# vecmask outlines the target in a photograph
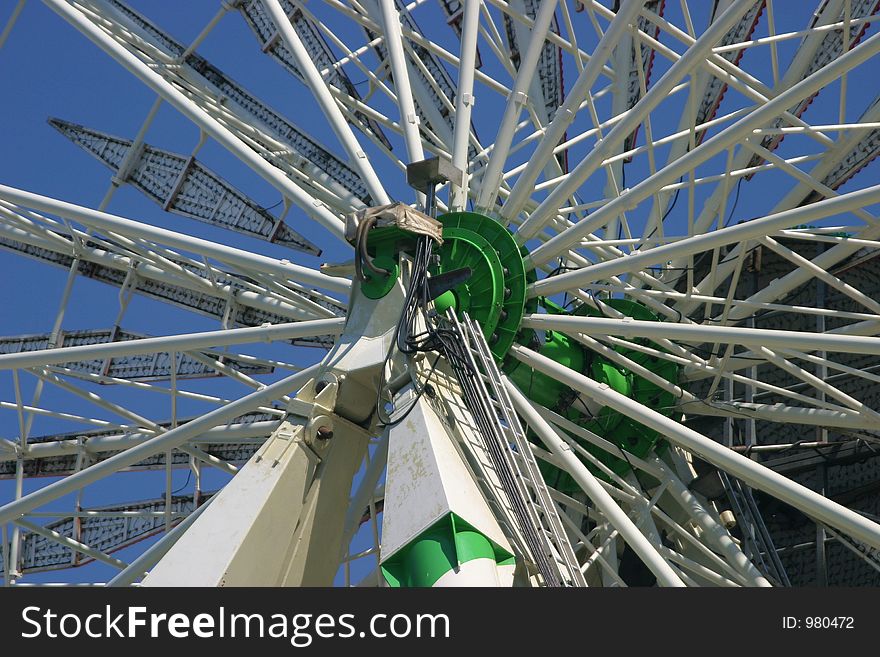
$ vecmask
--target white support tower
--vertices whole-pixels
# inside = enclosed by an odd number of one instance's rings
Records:
[[[875,87],[880,54],[880,0],[681,0],[450,0],[406,3],[401,0],[228,0],[211,7],[114,0],[44,0],[0,6],[0,82],[8,95],[0,137],[0,243],[4,320],[0,343],[0,583],[252,586],[851,586],[877,583],[880,524],[880,99]],[[98,159],[100,168],[73,154],[69,141]]]

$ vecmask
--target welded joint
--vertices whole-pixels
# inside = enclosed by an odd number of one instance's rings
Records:
[[[8,450],[18,456],[21,451],[21,446],[9,440],[4,438],[0,438],[0,449]]]

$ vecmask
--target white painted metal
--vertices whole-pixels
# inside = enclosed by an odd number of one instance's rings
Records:
[[[195,237],[190,236],[77,205],[57,200],[0,184],[0,197],[10,202],[44,212],[56,214],[91,226],[136,238],[150,240],[191,251],[249,270],[286,277],[337,292],[347,292],[350,286],[347,281],[326,275],[288,261],[278,260]]]
[[[238,415],[298,389],[313,375],[316,365],[241,398],[225,406],[169,431],[148,441],[89,467],[71,476],[42,488],[0,508],[0,524],[13,520],[41,505],[76,490],[109,474],[140,461],[147,457],[182,445],[204,431],[224,423]]]
[[[644,0],[626,0],[621,6],[611,24],[605,31],[592,53],[589,61],[580,73],[574,85],[566,97],[565,101],[544,133],[526,167],[519,175],[501,211],[501,215],[509,221],[515,218],[531,194],[534,185],[544,165],[574,119],[580,106],[602,72],[602,67],[622,34],[644,5]],[[517,232],[521,239],[532,237],[535,231],[523,223]]]
[[[403,47],[403,39],[400,27],[400,18],[394,4],[394,0],[379,0],[380,8],[384,30],[386,37],[386,44],[391,60],[391,64],[400,115],[400,122],[403,128],[409,162],[416,162],[423,159],[423,154],[418,126],[419,121],[412,95]]]
[[[382,549],[382,562],[386,561],[408,545],[433,524],[450,513],[455,513],[509,553],[512,548],[489,507],[484,501],[471,474],[457,452],[451,437],[457,429],[449,426],[426,400],[418,400],[406,423],[389,428],[389,454],[386,478]],[[490,569],[483,564],[444,575],[435,586],[463,586],[470,585],[493,586],[501,585],[505,578],[493,562]]]
[[[652,428],[662,432],[671,441],[685,448],[757,488],[769,492],[818,520],[840,529],[874,547],[880,546],[880,526],[861,515],[833,502],[822,496],[728,449],[692,430],[624,396],[607,386],[566,368],[545,357],[515,345],[511,351],[517,359],[542,371],[548,372],[597,401],[635,418]]]
[[[732,27],[742,14],[753,4],[753,0],[739,0],[731,5],[720,18],[711,25],[700,37],[693,47],[689,49],[638,104],[631,112],[627,113],[601,141],[600,146],[591,151],[591,155],[580,162],[567,180],[555,189],[538,207],[524,224],[527,235],[530,225],[546,221],[572,192],[597,169],[602,158],[637,127],[646,114],[663,99],[682,78],[693,68],[699,65],[706,55],[726,31]]]
[[[214,121],[211,117],[177,89],[170,85],[157,73],[113,40],[64,0],[44,0],[44,2],[151,87],[165,99],[230,150],[313,217],[324,225],[336,236],[341,237],[342,229],[340,220],[324,205],[316,202],[305,191],[260,157],[245,144]]]
[[[345,583],[383,584],[378,566],[446,509],[479,524],[499,544],[524,554],[510,509],[492,495],[491,463],[443,362],[430,375],[437,397],[422,396],[409,419],[383,432],[375,411],[390,393],[389,381],[426,381],[434,355],[402,357],[392,350],[410,264],[404,259],[402,280],[384,300],[369,300],[343,276],[349,264],[318,267],[261,255],[236,240],[206,239],[185,227],[172,231],[104,212],[120,182],[143,166],[164,191],[159,204],[170,210],[207,139],[213,139],[283,195],[282,220],[295,205],[304,248],[315,254],[304,217],[341,239],[344,215],[401,188],[405,163],[440,153],[466,174],[464,186],[450,185],[450,208],[475,207],[518,227],[515,239],[531,248],[525,263],[538,274],[527,295],[596,308],[602,317],[526,312],[521,329],[562,333],[674,395],[674,417],[721,419],[728,442],[736,424],[761,459],[785,455],[806,425],[825,441],[878,430],[876,395],[880,326],[875,256],[879,238],[875,157],[880,153],[880,103],[860,88],[876,65],[880,37],[861,34],[878,20],[878,2],[835,0],[782,13],[778,4],[748,0],[666,3],[626,0],[614,11],[599,0],[445,0],[441,9],[428,2],[256,0],[212,9],[194,40],[185,46],[118,0],[43,0],[45,4],[158,95],[125,156],[104,158],[119,170],[98,211],[0,184],[0,249],[66,268],[66,287],[40,341],[6,339],[0,361],[14,399],[0,399],[11,437],[0,441],[0,476],[9,478],[10,502],[1,507],[4,584],[20,583],[21,535],[122,568],[122,564],[73,532],[62,534],[42,526],[42,505],[127,468],[161,469],[162,500],[172,501],[175,467],[195,467],[194,503],[201,493],[200,463],[237,475],[212,503],[176,526],[170,503],[160,512],[167,535],[109,583],[132,584],[153,568],[145,583],[331,583],[337,567]],[[692,458],[705,459],[724,474],[803,510],[848,551],[880,547],[878,526],[668,418],[518,345],[513,356],[578,392],[595,411],[605,405],[661,432],[674,446],[662,459],[622,454],[616,444],[514,394],[521,414],[550,450],[533,444],[534,457],[570,472],[586,493],[548,489],[565,511],[564,528],[588,584],[620,586],[624,550],[634,550],[662,585],[768,585],[782,582],[722,525],[718,506],[694,492]],[[196,53],[241,12],[267,52],[297,77],[316,98],[321,116],[297,116],[299,129]],[[101,343],[59,348],[80,294],[77,274],[119,287],[117,327]],[[218,319],[221,330],[174,334],[161,337],[118,341],[133,293]],[[189,383],[171,366],[169,384],[129,380],[111,368],[112,358],[188,358],[252,393],[239,399]],[[216,350],[236,344],[283,341],[332,349],[323,364],[267,386],[248,364],[291,370],[299,355],[246,359]],[[193,155],[161,162],[143,145],[165,103],[195,125],[200,134]],[[476,560],[441,578],[440,585],[511,584],[513,572]],[[434,461],[437,486],[415,489],[403,446],[419,444]],[[25,22],[18,0],[0,34],[3,57],[20,55],[35,44],[7,38]],[[231,186],[219,185],[196,216],[219,226],[240,227],[235,212],[214,216]],[[661,323],[628,319],[608,306],[608,297],[638,300],[664,319]],[[623,349],[680,366],[681,379],[669,383]],[[143,391],[170,402],[170,420],[145,413],[134,397]],[[592,447],[626,458],[639,474],[619,475],[597,458]],[[25,495],[27,476],[54,473],[67,477]],[[31,428],[46,419],[72,426],[69,432],[40,436]],[[828,289],[814,304],[787,296],[815,285]],[[315,447],[316,420],[337,434],[328,446]],[[183,423],[188,402],[220,407]],[[58,388],[76,407],[55,407],[44,389]],[[341,159],[317,141],[330,131],[338,137]],[[262,237],[273,218],[252,201],[263,223],[251,232]],[[288,396],[316,376],[328,392],[307,391]],[[734,212],[741,192],[749,197],[747,222]],[[762,270],[761,257],[784,269],[778,277]],[[288,102],[304,89],[293,85],[276,94]],[[831,106],[832,120],[815,111],[809,104]],[[98,518],[75,508],[70,519]],[[373,142],[362,147],[351,125]],[[275,469],[258,455],[278,455]],[[91,143],[95,155],[111,142]]]
[[[831,80],[840,75],[849,68],[861,64],[880,51],[880,35],[875,35],[822,69],[795,85],[725,130],[708,140],[673,164],[651,176],[592,215],[589,221],[583,222],[554,238],[537,249],[529,256],[532,263],[541,264],[559,254],[565,246],[570,246],[586,235],[594,227],[601,226],[605,217],[612,215],[618,210],[633,207],[641,200],[650,195],[650,190],[672,182],[704,159],[721,151],[736,143],[759,124],[778,113],[784,108],[818,91]],[[542,216],[533,213],[530,218]],[[727,12],[731,12],[736,8],[732,6]],[[707,38],[709,30],[701,38]]]
[[[171,351],[186,351],[253,342],[284,340],[306,335],[337,335],[342,332],[346,321],[342,318],[308,321],[257,327],[252,327],[159,337],[115,343],[62,347],[38,351],[0,355],[0,369],[16,369],[98,358],[110,358],[114,356],[153,353],[160,350]]]
[[[359,171],[375,202],[380,205],[391,203],[377,175],[364,152],[361,148],[325,82],[306,49],[277,0],[263,0],[263,4],[274,22],[282,39],[294,57],[301,72],[337,136],[348,154],[350,163]]]
[[[468,151],[472,111],[477,98],[474,94],[474,77],[477,52],[477,42],[479,27],[479,16],[482,0],[464,0],[462,25],[459,77],[455,112],[456,120],[453,138],[452,163],[457,170],[464,172],[464,183],[461,187],[452,184],[449,204],[451,209],[456,210],[463,209],[466,205],[469,190]]]
[[[604,318],[542,315],[525,316],[523,326],[530,328],[559,330],[570,333],[583,333],[593,335],[614,335],[626,337],[666,338],[675,340],[717,342],[781,348],[798,348],[808,350],[822,350],[880,355],[880,338],[803,332],[735,327],[693,325],[642,321],[626,318],[619,320]]]
[[[538,434],[542,441],[565,465],[568,471],[615,528],[634,549],[663,586],[680,587],[686,586],[679,575],[657,551],[635,524],[602,487],[596,478],[573,453],[567,444],[549,424],[534,409],[531,404],[518,388],[508,380],[504,381],[518,410],[532,429]]]
[[[477,211],[485,212],[492,207],[499,186],[503,164],[507,158],[517,122],[528,99],[528,92],[532,79],[536,72],[536,64],[545,40],[556,6],[556,0],[541,0],[540,8],[533,24],[528,46],[523,57],[514,85],[507,100],[494,143],[494,147],[482,179],[480,193],[475,203]]]

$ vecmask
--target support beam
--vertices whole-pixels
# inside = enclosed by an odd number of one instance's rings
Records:
[[[351,283],[344,279],[328,276],[307,267],[265,256],[211,241],[143,223],[60,200],[0,184],[0,197],[12,203],[43,212],[53,214],[103,230],[121,234],[131,238],[147,240],[207,256],[241,269],[279,276],[340,293],[348,293]]]
[[[537,412],[519,389],[508,379],[504,376],[504,383],[519,414],[548,448],[564,465],[566,470],[574,479],[613,526],[653,573],[661,585],[669,587],[684,587],[684,583],[676,572],[656,550],[653,545],[575,454],[567,443],[559,436],[554,428]]]
[[[200,507],[191,513],[171,530],[133,561],[129,565],[107,582],[106,587],[116,587],[129,586],[139,579],[163,557],[195,521],[208,507],[214,498],[212,497]]]
[[[28,443],[22,454],[23,461],[70,457],[83,451],[94,455],[125,450],[143,443],[153,438],[157,434],[133,430],[127,433],[122,432],[112,435],[100,435],[88,437],[81,443],[73,438]],[[250,443],[257,446],[278,427],[279,421],[268,420],[264,421],[245,422],[215,427],[204,432],[193,440],[203,447],[208,446],[221,446],[225,444],[235,444]],[[17,460],[17,452],[3,450],[0,454],[0,463]]]
[[[467,202],[469,185],[468,158],[471,118],[475,98],[473,93],[477,51],[477,42],[479,27],[479,17],[482,0],[463,0],[464,4],[460,38],[461,45],[460,54],[458,90],[455,109],[456,120],[453,137],[452,163],[455,168],[465,173],[462,187],[452,184],[449,203],[451,211],[464,210]]]
[[[362,149],[331,92],[293,26],[277,0],[263,0],[263,4],[274,22],[282,40],[295,59],[300,71],[323,111],[325,116],[348,155],[352,166],[359,172],[375,203],[379,205],[391,203],[376,173]]]
[[[835,334],[720,326],[632,320],[573,316],[560,316],[544,314],[534,314],[523,317],[522,328],[528,328],[561,331],[570,334],[581,333],[600,336],[609,335],[628,338],[638,338],[682,340],[694,343],[715,343],[749,345],[783,349],[792,348],[809,351],[822,350],[835,352],[880,355],[880,337],[854,336]]]
[[[424,158],[419,129],[419,120],[414,103],[405,56],[399,15],[394,0],[379,0],[379,5],[385,36],[385,44],[389,53],[391,69],[400,117],[400,124],[403,130],[409,163],[419,162]],[[469,120],[465,125],[470,126]]]
[[[635,253],[537,281],[530,286],[530,296],[546,296],[580,287],[624,273],[636,271],[677,258],[763,237],[774,232],[846,212],[880,202],[880,184],[800,207],[776,213],[740,224],[683,239],[647,250],[640,250]]]
[[[76,361],[111,358],[118,356],[153,353],[161,351],[189,351],[229,345],[263,341],[268,342],[322,334],[339,335],[345,326],[345,318],[334,318],[256,327],[251,327],[147,338],[122,342],[66,347],[0,355],[0,370],[19,369]]]
[[[323,225],[342,241],[344,229],[342,220],[322,203],[317,202],[310,194],[296,184],[283,172],[261,157],[244,142],[223,126],[162,76],[111,37],[66,0],[43,0],[45,4],[77,29],[179,111],[255,171],[274,187],[297,204],[311,217]]]
[[[533,225],[541,226],[554,215],[557,211],[599,167],[607,156],[614,153],[614,149],[636,130],[652,110],[660,104],[677,84],[692,70],[700,66],[711,53],[712,48],[740,19],[742,15],[754,4],[755,0],[737,0],[720,16],[641,99],[610,131],[532,213],[519,230],[525,229],[524,235],[534,234]],[[580,233],[574,241],[581,239],[585,233]],[[603,221],[595,225],[600,226],[607,222]],[[609,212],[605,216],[617,216]],[[535,260],[539,263],[547,260]]]
[[[626,415],[659,432],[669,441],[695,454],[753,487],[762,490],[799,509],[807,515],[875,548],[880,548],[880,525],[744,457],[702,435],[619,393],[612,389],[524,347],[514,344],[510,353],[520,362],[552,377],[600,403]]]
[[[529,43],[520,65],[513,87],[509,96],[501,119],[487,167],[482,177],[479,195],[474,205],[479,212],[485,212],[494,205],[500,184],[503,170],[516,129],[516,124],[528,99],[528,93],[536,68],[556,7],[556,0],[542,0],[532,28]]]
[[[555,148],[563,140],[566,130],[574,120],[577,112],[598,77],[603,71],[603,67],[620,38],[634,20],[645,3],[645,0],[626,0],[620,8],[595,48],[587,64],[580,73],[574,85],[552,120],[545,130],[541,139],[523,171],[519,176],[501,210],[501,215],[509,221],[517,216],[533,192],[535,183],[545,164],[553,154]],[[520,239],[532,237],[539,227],[534,223],[524,231],[521,226],[518,232]]]
[[[703,143],[672,164],[662,169],[608,203],[581,222],[557,235],[531,253],[529,264],[534,267],[549,261],[563,253],[620,212],[636,207],[640,202],[654,194],[657,188],[671,183],[711,157],[741,141],[755,128],[763,127],[768,121],[784,112],[786,108],[809,96],[850,70],[865,62],[880,51],[880,35],[876,35],[808,77],[757,108],[734,124]],[[583,180],[572,173],[529,217],[538,220],[542,217],[547,218],[556,211],[575,182],[579,185]],[[655,86],[633,110],[638,108],[659,87]],[[601,158],[587,157],[582,164],[596,159],[595,166],[601,165]],[[614,131],[626,122],[622,121],[615,126]],[[686,55],[676,64],[683,61]]]
[[[299,389],[318,371],[320,365],[315,365],[300,372],[245,396],[235,401],[128,450],[111,457],[5,505],[0,508],[0,525],[14,520],[42,505],[79,489],[95,481],[158,453],[175,449],[207,430],[213,428],[255,408]]]

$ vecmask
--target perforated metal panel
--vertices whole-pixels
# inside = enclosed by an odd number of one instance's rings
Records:
[[[196,159],[156,148],[147,144],[141,144],[123,173],[124,182],[130,183],[168,211],[266,240],[315,255],[320,255],[320,249],[275,216],[206,167]],[[52,117],[48,122],[66,137],[100,160],[118,175],[131,149],[132,141]]]
[[[172,371],[170,354],[166,352],[121,356],[105,359],[62,363],[57,366],[80,372],[136,381],[152,381],[168,379]],[[148,335],[116,328],[60,332],[54,347],[66,347],[117,342],[147,338]],[[0,354],[16,353],[46,349],[50,347],[51,334],[37,334],[6,337],[0,337]],[[178,353],[176,359],[174,369],[177,378],[200,378],[220,375],[215,369],[184,353]],[[206,357],[220,360],[247,375],[265,374],[273,372],[273,367],[218,355],[211,356],[205,352]]]
[[[431,101],[431,106],[443,120],[446,130],[450,136],[454,131],[454,119],[447,103],[454,106],[457,87],[444,66],[429,50],[414,42],[408,42],[408,46],[412,48],[412,52],[428,73],[428,76],[413,61],[413,55],[406,51],[406,56],[410,64],[409,68],[411,83],[416,84]],[[418,95],[414,93],[414,104],[421,123],[429,130],[437,134],[439,128],[431,118],[431,114],[427,111]],[[395,5],[399,13],[402,28],[418,34],[423,34],[413,17],[399,1],[395,0]],[[391,62],[385,43],[380,42],[373,47],[381,62]],[[476,159],[477,152],[471,143],[468,153],[469,160]],[[376,39],[378,35],[365,29],[370,41]],[[434,85],[441,90],[443,97],[439,95]],[[388,75],[393,79],[389,69]]]
[[[92,439],[129,438],[138,434],[137,428],[123,433],[117,429],[93,429],[82,431],[28,437],[28,446],[53,444],[53,456],[32,456],[23,461],[25,476],[31,477],[48,476],[66,476],[76,471],[77,460],[83,450],[80,446]],[[256,440],[244,441],[240,438],[230,438],[228,442],[200,443],[202,450],[229,463],[243,463],[252,455],[277,424],[279,415],[256,411],[232,419],[228,426],[242,427],[259,436]],[[165,467],[165,452],[147,458],[126,469],[135,471],[161,469]],[[117,454],[120,450],[86,450],[85,453],[91,463],[99,462]],[[0,461],[0,479],[9,479],[15,476],[16,463],[14,459]],[[175,450],[172,454],[172,464],[175,468],[188,466],[191,456]],[[171,422],[159,422],[159,426],[170,428]],[[185,424],[190,418],[179,420],[178,425]]]
[[[264,149],[264,154],[272,163],[280,164],[284,157],[271,155],[277,150],[270,142],[274,139],[290,146],[295,157],[288,157],[288,163],[300,170],[300,182],[308,187],[310,178],[330,187],[340,186],[368,206],[373,202],[359,174],[302,130],[273,110],[197,53],[192,53],[186,58],[185,65],[180,67],[156,66],[157,72],[173,82],[195,102],[212,115],[217,114],[215,104],[209,100],[211,96],[223,98],[226,105],[234,104],[247,119],[247,130],[228,122],[226,127],[239,134],[246,143],[255,142]],[[116,11],[121,21],[126,27],[173,59],[180,57],[186,50],[184,46],[165,33],[147,19],[118,0],[105,0]],[[143,59],[149,59],[150,55],[114,33],[114,38]],[[188,92],[194,78],[214,89],[210,94]],[[259,133],[266,130],[264,139]]]
[[[728,86],[716,77],[708,75],[703,96],[697,110],[696,125],[713,120]],[[741,20],[719,41],[719,46],[725,46],[746,41],[751,37],[765,7],[767,2],[762,1],[753,5],[743,16]],[[725,51],[719,55],[734,64],[738,63],[745,51],[744,49]],[[719,1],[715,0],[713,15],[713,21],[719,14]],[[697,134],[697,143],[699,144],[706,132],[702,131]]]
[[[868,431],[853,432],[827,427],[827,439],[839,448],[766,453],[758,457],[760,461],[814,490],[824,489],[827,496],[851,508],[880,518],[880,432]],[[759,507],[792,584],[798,586],[815,585],[817,581],[816,525],[800,512],[766,495],[758,494]],[[870,552],[864,545],[848,541],[849,547],[830,537],[826,542],[827,584],[837,586],[878,585],[880,573],[853,551]],[[735,297],[741,299],[795,270],[795,265],[766,248],[758,247],[752,252],[738,284]],[[880,298],[880,258],[873,258],[863,249],[830,271],[872,299]],[[863,312],[864,308],[843,293],[826,286],[820,304],[816,278],[785,296],[784,303],[849,312]],[[755,440],[758,445],[788,445],[820,439],[820,427],[755,420]],[[829,368],[825,380],[870,408],[880,408],[880,384]],[[753,322],[755,328],[801,331],[817,331],[816,316],[789,312],[769,311],[741,323]],[[816,390],[771,363],[757,366],[756,376],[759,381],[814,396]],[[868,355],[836,353],[828,355],[829,360],[866,372],[880,373],[880,357]],[[824,245],[814,241],[779,238],[780,243],[809,260],[815,258]],[[754,401],[766,404],[802,404],[778,394],[758,392]],[[723,421],[701,424],[701,431],[720,441],[723,437]],[[825,330],[838,329],[857,320],[836,315],[825,317]],[[733,443],[742,444],[746,432],[745,419],[735,418],[733,422]],[[689,384],[689,391],[702,398],[708,390],[711,378]],[[700,280],[707,271],[707,259],[696,258],[695,279]],[[814,364],[791,359],[808,372],[816,373]],[[734,399],[743,399],[744,388],[738,384],[734,386]],[[880,557],[873,556],[880,567]]]
[[[545,40],[538,62],[536,70],[539,78],[543,99],[543,105],[547,118],[551,120],[564,98],[563,72],[560,48]],[[505,29],[508,41],[510,58],[517,70],[519,69],[522,50],[528,46],[527,42],[521,44],[516,22],[508,15],[504,14]],[[536,0],[521,0],[527,16],[534,19],[540,3]],[[556,35],[560,34],[558,21],[555,14],[550,25],[550,32]]]
[[[822,41],[811,61],[804,68],[795,82],[799,82],[836,59],[844,52],[843,33],[837,30],[831,30],[826,32]],[[876,13],[880,5],[880,0],[850,0],[852,20],[870,16]],[[867,23],[862,23],[850,28],[850,41],[846,49],[849,50],[859,42],[867,29]],[[814,99],[817,94],[813,94],[788,110],[795,116],[801,116]],[[774,150],[783,139],[783,135],[770,135],[763,139],[761,145],[768,150]],[[827,0],[822,0],[808,27],[816,25],[823,13],[827,10],[828,5]],[[778,128],[789,124],[784,118],[778,118],[771,125]],[[752,158],[748,166],[756,166],[764,160],[757,155]],[[838,15],[834,17],[834,22],[838,22],[844,19],[843,7]],[[800,48],[804,47],[803,41]]]
[[[440,3],[447,17],[447,22],[459,37],[461,37],[463,20],[463,6],[461,0],[440,0]],[[479,48],[476,49],[475,66],[478,69],[482,67],[482,61]]]
[[[821,181],[826,186],[835,190],[855,175],[880,155],[880,129],[866,131],[859,131],[859,138],[851,149],[842,156],[837,164]],[[876,117],[880,108],[880,96],[878,96],[862,115],[859,122],[867,122]],[[823,196],[815,192],[806,199],[804,203],[814,202]]]
[[[291,24],[328,84],[357,100],[361,100],[361,96],[349,77],[341,67],[334,66],[337,60],[331,48],[316,25],[288,0],[280,0],[281,7],[290,18]],[[260,43],[262,49],[298,78],[303,77],[296,64],[293,57],[280,38],[271,17],[267,13],[261,0],[243,0],[238,7],[240,12]],[[349,121],[354,125],[366,133],[374,136],[391,150],[392,146],[377,123],[360,112],[354,112],[355,121]]]
[[[64,518],[44,524],[45,528],[85,544],[106,554],[110,554],[147,538],[165,529],[165,517],[157,513],[165,511],[165,499],[157,499],[148,501],[99,507],[87,510],[104,514],[121,513],[154,512],[154,515],[145,515],[121,517],[93,516]],[[51,539],[31,531],[23,530],[20,549],[22,573],[46,571],[74,567],[91,563],[93,559]],[[194,510],[193,496],[173,496],[171,507],[175,525],[184,517]],[[201,495],[202,502],[214,493]],[[0,573],[4,565],[0,559]]]
[[[132,284],[133,291],[152,298],[168,302],[180,307],[221,319],[226,312],[227,299],[220,295],[214,296],[202,292],[198,292],[163,281],[138,277]],[[0,236],[0,247],[69,270],[74,260],[72,255]],[[267,322],[273,324],[291,321],[291,317],[243,305],[236,305],[230,314],[230,323],[243,326],[256,326]],[[76,269],[80,275],[119,287],[125,283],[127,271],[79,259]],[[320,337],[291,340],[295,344],[329,348],[333,343],[332,337]],[[242,282],[232,278],[226,279],[218,272],[213,278],[234,291],[244,291]],[[313,302],[343,314],[345,310],[319,297],[312,297]],[[209,275],[204,271],[181,261],[180,265],[208,281]],[[86,243],[87,248],[95,243]]]

